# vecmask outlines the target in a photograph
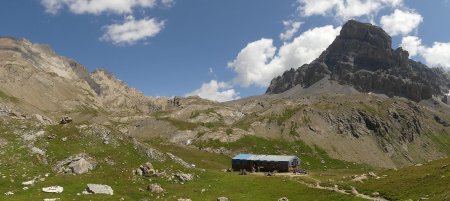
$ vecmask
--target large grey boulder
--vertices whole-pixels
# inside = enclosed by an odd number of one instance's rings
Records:
[[[79,158],[81,159],[73,161],[69,164],[69,166],[72,170],[73,173],[78,174],[82,174],[86,173],[94,168],[92,164],[90,162],[83,158]]]
[[[53,168],[54,171],[58,173],[69,174],[83,174],[88,172],[94,169],[96,165],[96,163],[94,159],[85,154],[78,154],[74,156],[71,156],[61,161],[57,162],[55,166]]]
[[[86,190],[88,193],[95,194],[100,194],[113,195],[113,190],[110,186],[101,184],[87,184],[87,186]]]

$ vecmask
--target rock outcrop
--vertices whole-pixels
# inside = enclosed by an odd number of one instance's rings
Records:
[[[288,90],[297,85],[307,88],[318,81],[326,77],[332,80],[336,80],[343,85],[350,85],[362,92],[372,92],[384,94],[391,96],[398,96],[405,97],[414,101],[418,101],[431,98],[433,95],[438,96],[443,96],[448,93],[450,86],[450,79],[442,69],[436,68],[430,68],[421,63],[408,59],[409,53],[400,47],[394,50],[391,47],[391,37],[379,27],[373,25],[350,20],[343,27],[339,35],[334,41],[320,56],[310,64],[306,64],[297,69],[292,69],[273,79],[265,94],[277,94]]]

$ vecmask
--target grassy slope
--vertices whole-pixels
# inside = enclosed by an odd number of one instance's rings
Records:
[[[194,200],[213,200],[220,196],[226,196],[234,200],[275,200],[281,197],[286,196],[293,200],[360,200],[351,196],[338,194],[333,192],[314,189],[305,186],[279,177],[271,178],[259,176],[240,176],[234,173],[224,173],[219,170],[227,167],[230,159],[222,155],[212,154],[188,148],[179,148],[169,145],[160,147],[165,151],[169,151],[204,169],[190,170],[183,169],[179,165],[169,161],[163,163],[152,162],[157,169],[165,169],[169,173],[175,171],[191,172],[199,176],[199,178],[185,184],[176,184],[164,178],[151,178],[134,176],[131,171],[148,160],[142,156],[133,148],[132,143],[126,138],[122,140],[117,139],[117,143],[103,144],[99,137],[80,132],[74,125],[63,126],[59,125],[43,128],[47,133],[56,134],[56,139],[49,139],[45,136],[36,142],[35,146],[47,151],[47,160],[49,165],[44,165],[39,158],[28,153],[28,149],[23,143],[19,136],[13,134],[13,130],[20,129],[21,123],[14,124],[2,122],[0,137],[7,140],[8,144],[0,153],[0,172],[5,178],[0,177],[0,200],[39,200],[46,198],[58,197],[64,200],[117,200],[121,198],[128,200],[138,200],[145,198],[152,200],[157,199],[157,195],[153,195],[146,191],[140,191],[139,188],[145,189],[148,184],[159,183],[167,192],[160,196],[160,200],[174,200],[178,197],[188,197]],[[55,175],[51,169],[51,165],[69,156],[84,152],[95,158],[98,164],[94,170],[86,174],[77,176],[69,175]],[[109,184],[114,190],[114,196],[96,195],[76,195],[83,191],[87,183]],[[51,173],[45,181],[39,182],[27,190],[22,190],[22,182],[27,181],[38,175],[42,175],[46,173]],[[64,192],[60,194],[46,194],[41,192],[41,187],[46,187],[59,184],[64,187]],[[108,157],[114,161],[116,165],[109,165],[104,161]],[[16,194],[12,196],[2,195],[8,191],[12,191]],[[29,125],[22,132],[29,130],[37,131],[40,129],[31,129]],[[65,143],[60,140],[64,137],[69,138]],[[202,193],[200,189],[207,190]]]
[[[432,200],[450,200],[450,158],[434,161],[419,167],[412,166],[396,170],[390,170],[379,172],[378,175],[389,175],[385,178],[379,179],[371,179],[364,183],[354,184],[361,190],[359,191],[368,192],[378,191],[385,197],[391,200],[404,200],[411,199],[416,200],[423,197],[428,197]]]

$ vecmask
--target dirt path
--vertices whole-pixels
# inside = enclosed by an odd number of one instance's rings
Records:
[[[343,194],[350,195],[354,195],[357,197],[369,200],[378,201],[390,201],[381,197],[373,197],[365,194],[359,193],[353,186],[352,188],[352,192],[350,193],[342,189],[339,189],[338,185],[334,185],[334,187],[325,187],[320,185],[320,181],[316,179],[309,177],[308,178],[312,179],[316,182],[315,186],[314,184],[307,183],[302,181],[296,180],[291,179],[291,180],[305,185],[309,187],[319,189],[332,191]]]

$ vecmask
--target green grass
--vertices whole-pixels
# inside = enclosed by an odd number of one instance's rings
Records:
[[[450,159],[449,158],[441,160],[435,161],[428,164],[418,167],[413,166],[404,168],[397,170],[390,170],[378,172],[378,175],[389,175],[385,178],[379,179],[371,179],[367,182],[354,184],[360,191],[370,193],[376,191],[381,193],[386,198],[390,200],[405,200],[409,199],[416,200],[423,197],[428,197],[432,200],[450,200]]]
[[[2,99],[10,102],[17,103],[19,102],[19,99],[15,97],[7,95],[7,94],[0,90],[0,99]]]
[[[230,166],[230,157],[223,155],[204,152],[194,148],[168,144],[158,139],[148,142],[152,146],[164,152],[170,152],[197,166],[200,169],[188,170],[169,160],[165,162],[151,161],[156,168],[170,173],[180,171],[193,173],[199,177],[185,184],[175,183],[164,178],[133,176],[132,171],[148,160],[136,150],[127,138],[120,139],[117,134],[113,133],[115,143],[103,144],[100,138],[94,134],[80,132],[74,124],[49,126],[42,128],[48,133],[57,135],[56,139],[49,139],[44,136],[35,143],[36,147],[46,150],[48,166],[35,156],[29,154],[28,149],[17,135],[13,134],[13,130],[22,130],[20,122],[1,122],[0,131],[0,138],[7,140],[8,144],[0,153],[0,171],[6,178],[0,177],[0,200],[40,200],[47,198],[59,197],[63,200],[118,200],[122,197],[126,200],[139,200],[144,199],[157,200],[157,195],[153,195],[145,190],[141,191],[138,189],[145,189],[150,183],[159,183],[166,191],[159,200],[174,200],[181,197],[196,200],[214,200],[218,197],[225,196],[233,200],[275,200],[285,196],[292,200],[361,200],[352,196],[310,188],[302,184],[280,177],[265,177],[256,175],[240,176],[235,173],[226,173],[219,171]],[[85,153],[94,158],[98,163],[95,169],[88,173],[81,175],[57,175],[51,171],[51,166],[60,160],[79,153]],[[100,195],[76,195],[83,191],[88,183],[94,183],[110,185],[114,190],[114,196]],[[46,173],[51,173],[49,177],[26,190],[22,190],[21,182],[30,180],[34,177]],[[64,186],[64,192],[60,194],[44,194],[40,189],[54,185]],[[105,158],[109,158],[114,161],[115,165],[110,165],[105,162]],[[16,195],[4,196],[3,192],[13,191]],[[32,127],[28,125],[23,132],[27,132]],[[69,138],[65,143],[60,139],[64,137]],[[29,132],[35,132],[41,129],[35,129]]]

